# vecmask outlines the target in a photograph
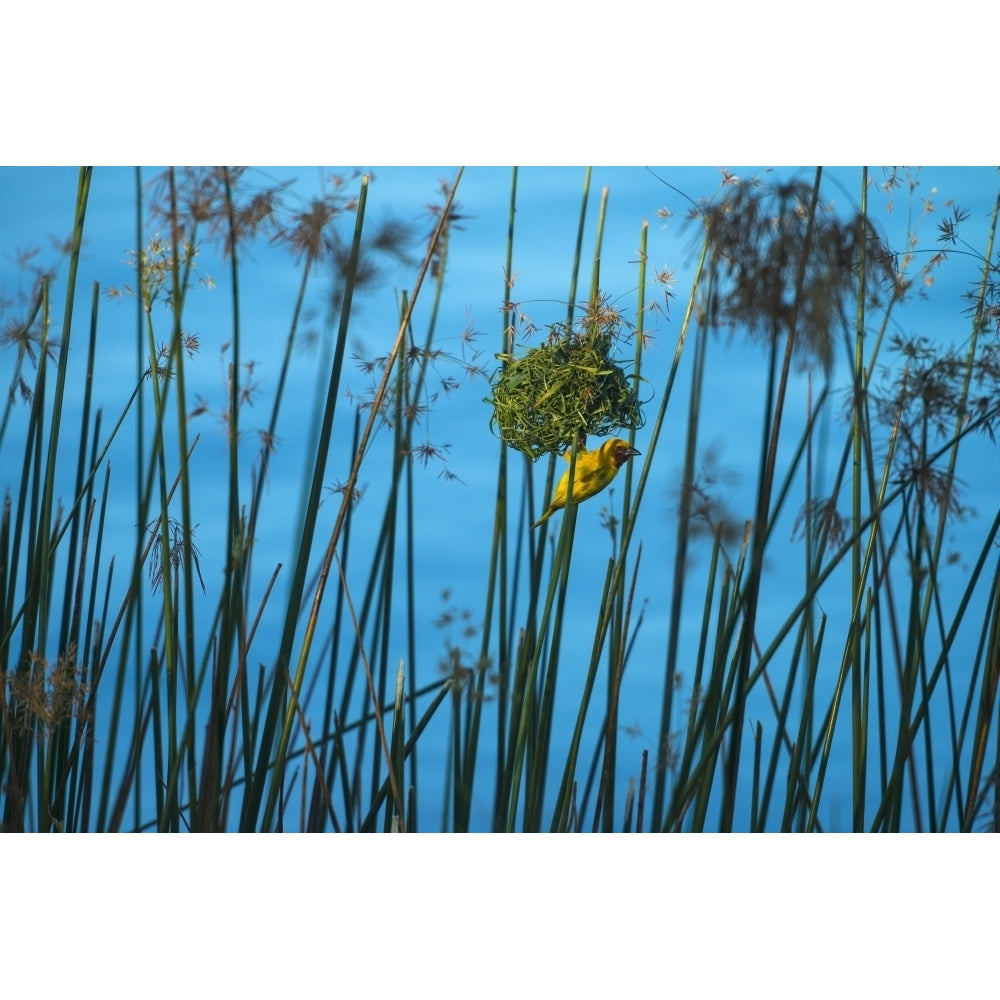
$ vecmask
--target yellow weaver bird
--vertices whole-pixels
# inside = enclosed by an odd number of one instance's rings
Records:
[[[622,439],[614,438],[605,442],[595,451],[578,451],[574,469],[573,502],[579,503],[597,494],[609,485],[616,476],[621,466],[632,457],[642,454]],[[564,508],[567,500],[570,470],[566,470],[555,489],[551,501],[540,519],[532,525],[532,529],[538,527],[557,511]],[[569,462],[571,452],[567,451],[563,457]]]

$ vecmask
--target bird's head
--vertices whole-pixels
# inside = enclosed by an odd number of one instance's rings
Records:
[[[608,440],[602,447],[602,451],[606,453],[610,453],[616,469],[620,468],[624,464],[633,456],[637,456],[641,454],[638,450],[630,446],[627,441],[619,438]]]

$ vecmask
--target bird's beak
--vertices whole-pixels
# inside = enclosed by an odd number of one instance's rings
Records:
[[[629,447],[626,452],[626,455],[630,457],[633,456],[640,456],[641,452],[637,450],[637,449],[633,447]]]

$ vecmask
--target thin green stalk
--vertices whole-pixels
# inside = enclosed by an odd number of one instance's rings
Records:
[[[528,677],[528,690],[534,697],[526,702],[530,715],[522,709],[517,745],[530,751],[523,814],[523,830],[533,832],[540,829],[546,773],[548,767],[550,730],[566,606],[576,515],[573,493],[577,447],[574,442],[569,463],[569,484],[560,533],[550,575],[550,581]],[[516,806],[520,767],[515,763],[512,806]]]
[[[645,312],[646,272],[648,237],[648,224],[644,221],[641,227],[638,268],[638,298],[636,314],[635,347],[632,377],[634,386],[637,391],[641,379],[645,326]],[[608,728],[604,769],[605,808],[604,828],[611,832],[614,821],[617,727]],[[621,680],[615,681],[616,670],[619,665],[623,666],[623,650],[618,648],[619,629],[612,628],[613,641],[609,646],[609,660],[607,710],[609,717],[617,715],[617,706]],[[634,470],[630,461],[625,468],[623,496],[623,512],[631,510],[632,482]],[[620,585],[615,593],[615,620],[620,623],[624,620],[625,612],[624,588]],[[633,430],[629,436],[629,444],[634,447],[636,434]],[[613,547],[616,533],[613,521],[611,527]],[[597,276],[595,267],[595,286],[593,294],[597,294],[596,282]],[[607,199],[607,188],[603,198]],[[625,633],[621,633],[621,644]]]
[[[742,752],[742,741],[747,689],[752,653],[752,640],[756,624],[765,546],[765,526],[770,516],[772,490],[777,460],[777,451],[798,321],[797,313],[800,306],[808,259],[812,249],[812,240],[817,209],[822,168],[817,166],[815,175],[797,278],[782,367],[777,386],[777,393],[773,406],[768,407],[768,418],[771,422],[762,447],[762,461],[752,539],[749,587],[745,594],[745,619],[740,641],[737,664],[735,714],[732,740],[725,767],[723,811],[721,818],[721,831],[731,831],[733,827],[739,768]]]
[[[636,505],[639,502],[658,439],[688,331],[698,297],[700,283],[708,255],[709,241],[706,233],[701,250],[665,389],[647,448],[648,456],[637,488]],[[683,568],[675,564],[674,585],[672,590],[665,677],[657,746],[668,747],[673,715],[673,701],[676,685],[680,621],[683,588],[677,586],[678,579],[683,579]],[[656,766],[653,792],[652,825],[661,827],[664,820],[667,768]]]
[[[989,634],[985,645],[986,653],[974,728],[968,782],[968,797],[961,818],[961,830],[972,831],[978,797],[977,793],[981,785],[985,760],[991,735],[990,731],[997,702],[998,685],[1000,681],[1000,563],[998,563],[992,583],[991,598],[984,625],[984,634]],[[994,790],[995,801],[1000,797]],[[997,741],[994,730],[993,739]]]
[[[862,486],[863,432],[862,409],[866,404],[866,386],[861,380],[863,376],[867,263],[867,240],[862,240],[860,244],[855,332],[854,377],[854,405],[852,409],[853,464],[851,481],[852,485],[852,524],[856,532],[862,518]],[[851,674],[852,720],[852,795],[853,830],[860,833],[864,822],[866,759],[864,748],[867,742],[866,731],[866,718],[862,713],[861,644],[862,640],[860,622],[856,616],[852,620],[847,668]],[[862,555],[860,537],[851,552],[851,601],[859,614],[862,590],[865,584],[861,569]],[[867,226],[867,196],[868,176],[867,167],[862,167],[860,216],[863,225]]]
[[[614,623],[611,630],[613,641],[610,645],[609,656],[609,673],[612,680],[608,700],[605,728],[605,750],[599,797],[603,802],[603,828],[605,832],[613,832],[615,791],[614,772],[617,762],[616,748],[618,727],[618,708],[629,646],[628,638],[642,549],[641,543],[637,550],[627,600],[624,608],[616,609]]]
[[[573,261],[571,268],[571,276],[567,310],[566,324],[567,336],[572,329],[578,278],[581,262],[582,248],[592,168],[588,166],[585,170],[580,212]]]
[[[567,831],[576,777],[576,768],[591,697],[599,667],[602,644],[598,638],[598,632],[593,646],[575,723],[553,815],[551,830],[555,832]],[[614,566],[614,560],[609,560],[604,581],[599,607],[605,607],[610,600]],[[589,779],[581,810],[585,809],[590,784]],[[594,773],[600,760],[599,752],[595,748]]]
[[[275,666],[276,675],[280,676],[288,669],[296,629],[321,496],[347,338],[369,182],[368,176],[363,176],[356,212],[356,220],[335,352],[331,370],[326,401],[323,411],[310,490],[298,545],[298,555],[294,564],[281,641]],[[282,705],[285,700],[283,686],[275,683],[264,721],[253,778],[245,796],[240,825],[241,830],[253,830],[256,826],[265,788],[269,788],[264,820],[264,830],[270,828],[290,732],[291,718],[287,716],[277,757],[276,780],[269,775],[267,764],[270,759]],[[294,684],[295,691],[301,683],[300,676]]]
[[[494,788],[493,827],[500,829],[500,804],[503,799],[505,782],[503,764],[506,758],[506,738],[510,672],[513,643],[509,638],[513,628],[513,616],[509,608],[516,606],[516,594],[508,601],[509,576],[508,571],[509,552],[508,537],[508,456],[506,448],[501,448],[499,453],[494,522],[479,661],[484,665],[488,660],[492,630],[494,601],[498,606],[496,675],[497,679],[496,767]],[[517,200],[517,167],[512,170],[510,200],[508,212],[500,352],[505,357],[513,354],[513,325],[510,319],[512,308],[514,225]],[[531,475],[524,478],[530,492]],[[480,675],[485,682],[485,670]]]

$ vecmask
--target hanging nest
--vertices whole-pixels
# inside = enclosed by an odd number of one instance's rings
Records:
[[[618,314],[606,308],[599,312],[592,311],[582,320],[577,331],[570,334],[564,324],[553,325],[548,342],[518,358],[511,355],[497,355],[505,363],[492,377],[493,392],[488,400],[495,409],[490,423],[498,428],[502,442],[535,460],[547,453],[562,453],[589,434],[601,438],[621,429],[636,430],[644,424],[638,393],[638,378],[629,377],[610,354],[623,322]]]

